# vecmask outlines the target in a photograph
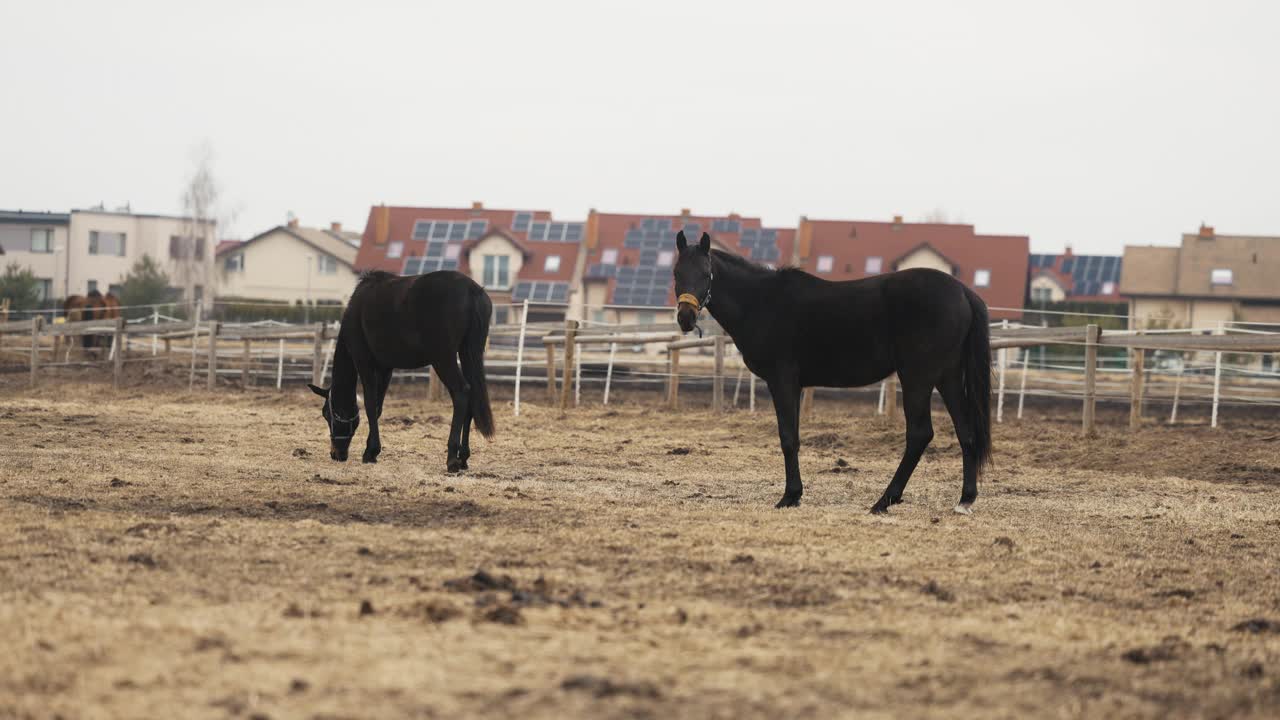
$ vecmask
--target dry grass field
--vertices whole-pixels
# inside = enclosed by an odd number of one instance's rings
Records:
[[[444,474],[447,408],[394,386],[383,421],[385,450],[378,465],[331,463],[317,399],[304,390],[196,393],[67,381],[27,392],[12,377],[0,397],[0,718],[717,717],[1277,717],[1280,699],[1280,421],[1233,422],[1226,431],[1152,426],[1130,435],[1113,415],[1100,440],[1082,441],[1075,412],[1041,412],[996,430],[996,458],[971,518],[951,513],[959,492],[959,453],[944,414],[935,414],[937,438],[891,516],[868,515],[901,453],[900,430],[862,408],[825,402],[803,428],[804,505],[797,510],[773,510],[783,478],[772,413],[665,413],[652,397],[560,414],[534,405],[518,420],[500,406],[497,440],[475,439],[470,473]]]

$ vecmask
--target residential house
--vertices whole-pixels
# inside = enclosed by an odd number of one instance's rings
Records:
[[[134,264],[146,254],[158,262],[179,295],[191,294],[198,299],[212,286],[213,274],[212,240],[216,230],[216,223],[175,216],[133,213],[128,208],[109,210],[100,207],[73,210],[69,213],[0,212],[1,242],[39,277],[54,297],[88,293],[117,291]]]
[[[65,275],[59,271],[67,249],[70,220],[70,214],[18,210],[14,211],[0,211],[0,254],[5,256],[4,265],[15,263],[30,270],[39,282],[41,301],[47,301],[65,295]]]
[[[1119,293],[1122,258],[1118,256],[1100,255],[1075,255],[1068,246],[1063,254],[1031,254],[1030,261],[1028,308],[1033,308],[1068,302],[1083,303],[1103,303],[1120,304],[1125,302]]]
[[[955,276],[975,291],[989,306],[991,319],[1020,319],[1026,293],[1029,258],[1029,237],[1022,236],[978,234],[971,224],[909,223],[897,215],[892,222],[820,220],[801,219],[792,263],[819,277],[831,280],[854,280],[888,272],[913,268],[933,268]]]
[[[691,242],[696,242],[704,231],[710,233],[715,248],[737,253],[761,263],[777,267],[792,255],[795,229],[765,227],[759,218],[747,218],[734,214],[723,216],[695,215],[686,208],[677,215],[599,213],[592,210],[588,217],[585,253],[586,267],[583,277],[585,319],[589,321],[631,324],[673,319],[674,299],[672,269],[676,254],[675,234],[682,229]]]
[[[1131,328],[1215,328],[1226,322],[1280,323],[1280,236],[1218,235],[1213,227],[1202,225],[1197,232],[1183,235],[1179,247],[1126,246],[1119,291],[1129,302]]]
[[[578,282],[585,223],[554,220],[550,212],[484,208],[478,201],[469,208],[396,207],[381,205],[372,207],[355,264],[357,271],[376,269],[406,275],[422,274],[440,270],[455,270],[469,275],[487,290],[495,306],[495,323],[515,322],[517,308],[530,301],[530,320],[554,320],[566,318],[575,304],[580,303]]]
[[[241,243],[219,243],[217,253],[217,285],[219,297],[270,301],[293,302],[297,301],[343,303],[349,298],[358,277],[354,267],[359,248],[360,234],[343,230],[340,223],[332,223],[328,229],[304,227],[294,218],[288,224],[269,229]]]

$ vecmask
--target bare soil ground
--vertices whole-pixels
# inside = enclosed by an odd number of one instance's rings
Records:
[[[670,413],[654,408],[655,397],[560,414],[532,404],[518,420],[500,406],[498,439],[476,439],[470,473],[444,474],[448,409],[395,386],[383,419],[384,454],[379,465],[331,463],[316,398],[302,390],[200,393],[130,389],[64,380],[31,392],[9,382],[0,394],[0,717],[780,717],[1277,716],[1280,693],[1280,421],[1256,418],[1217,432],[1201,427],[1106,428],[1102,439],[1081,440],[1075,414],[1045,410],[996,429],[996,457],[972,518],[950,512],[960,490],[958,450],[946,416],[935,414],[937,436],[900,505],[886,518],[867,515],[901,453],[901,430],[859,406],[824,403],[803,428],[804,505],[777,512],[783,474],[772,413]]]

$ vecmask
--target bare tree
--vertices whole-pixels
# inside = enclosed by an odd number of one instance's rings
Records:
[[[174,281],[181,284],[186,302],[194,306],[195,300],[195,286],[199,283],[207,294],[211,290],[208,286],[210,281],[207,258],[212,257],[216,247],[217,207],[220,194],[220,188],[213,171],[213,153],[211,145],[207,141],[197,146],[193,153],[193,169],[184,186],[182,202],[184,216],[182,234],[177,240],[178,246],[174,249],[175,273]]]
[[[959,215],[953,216],[944,208],[939,206],[923,214],[920,221],[925,223],[944,224],[949,224],[956,223],[963,224],[965,220]]]

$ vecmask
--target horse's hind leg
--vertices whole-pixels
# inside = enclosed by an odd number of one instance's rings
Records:
[[[932,384],[918,381],[910,382],[904,379],[902,383],[903,391],[903,408],[906,419],[906,443],[903,456],[893,477],[882,496],[871,509],[872,514],[881,514],[887,512],[889,506],[901,502],[902,494],[924,451],[933,437],[930,407],[933,388]]]
[[[469,405],[469,388],[455,360],[451,358],[433,365],[437,374],[449,392],[453,403],[453,411],[447,449],[447,471],[452,474],[465,468],[465,461],[461,456],[463,429],[464,424],[469,423],[470,414]]]
[[[966,413],[963,374],[962,369],[947,373],[939,385],[939,391],[951,417],[962,452],[963,462],[963,485],[960,501],[954,510],[963,514],[970,514],[972,506],[977,496],[977,476],[978,470],[974,430]]]

